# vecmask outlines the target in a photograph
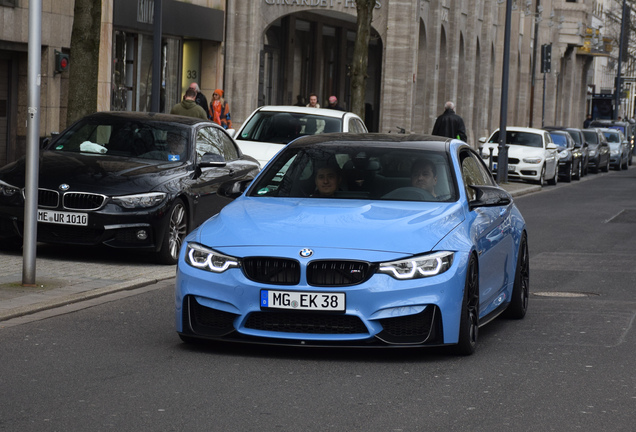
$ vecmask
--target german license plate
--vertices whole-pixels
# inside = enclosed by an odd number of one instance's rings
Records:
[[[58,224],[66,225],[83,226],[88,226],[88,215],[84,213],[65,212],[61,211],[43,210],[38,209],[38,213],[37,220],[38,222]]]
[[[516,170],[516,165],[508,165],[508,171],[513,172]]]
[[[261,290],[261,299],[260,304],[262,308],[284,309],[318,311],[345,311],[345,293],[329,293],[307,292],[298,292],[271,290]]]

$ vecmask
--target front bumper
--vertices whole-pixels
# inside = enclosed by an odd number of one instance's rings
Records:
[[[80,213],[88,215],[88,225],[82,226],[40,222],[37,223],[37,242],[71,244],[93,246],[102,244],[117,248],[136,248],[158,250],[160,246],[167,221],[166,217],[169,207],[169,203],[165,202],[158,206],[148,209],[132,211],[123,211],[117,206],[110,204],[98,211],[76,211],[72,213]],[[24,237],[24,209],[20,207],[5,207],[0,209],[0,238]]]
[[[311,286],[304,282],[291,286],[274,285],[255,282],[247,278],[241,269],[235,268],[219,274],[193,268],[180,259],[177,274],[175,296],[175,323],[177,332],[185,337],[255,343],[312,346],[407,346],[422,345],[431,346],[457,343],[459,335],[459,323],[465,277],[466,258],[456,254],[453,265],[444,273],[434,277],[400,281],[384,274],[374,274],[364,282],[354,286],[323,287]],[[346,293],[346,310],[342,312],[331,312],[296,310],[262,309],[260,305],[261,289],[322,293]]]

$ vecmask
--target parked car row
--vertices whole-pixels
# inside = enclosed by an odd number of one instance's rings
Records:
[[[590,172],[608,171],[610,167],[618,170],[625,169],[632,164],[633,140],[627,137],[615,123],[607,123],[611,127],[591,127],[584,129],[565,127],[549,126],[542,129],[521,127],[507,127],[505,140],[508,152],[508,178],[529,181],[543,186],[546,183],[554,185],[561,179],[567,182],[580,179]],[[498,128],[488,138],[484,137],[480,138],[482,158],[493,172],[497,172],[499,160],[498,156],[500,133]],[[625,125],[624,129],[631,133],[631,129]]]
[[[299,137],[330,132],[368,132],[364,123],[356,114],[337,110],[290,106],[257,108],[239,130],[227,130],[207,120],[163,114],[131,112],[102,112],[85,117],[45,144],[40,152],[37,224],[37,240],[41,242],[86,245],[104,245],[116,248],[133,248],[155,253],[158,263],[175,264],[185,236],[207,219],[220,211],[231,200],[224,192],[233,193],[224,185],[238,181],[250,182],[265,164],[289,142]],[[26,162],[23,158],[0,168],[0,242],[21,246],[24,232],[24,223]]]

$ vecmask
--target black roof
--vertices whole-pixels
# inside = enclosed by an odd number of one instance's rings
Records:
[[[137,121],[152,121],[177,123],[190,126],[202,123],[206,123],[216,125],[216,123],[198,118],[161,113],[147,112],[115,111],[104,111],[88,115],[80,120],[89,119],[93,119],[97,120],[101,119],[110,118],[125,119]]]
[[[422,144],[443,145],[452,139],[448,138],[422,134],[402,134],[380,133],[363,133],[359,134],[347,133],[327,133],[301,137],[290,143],[290,146],[309,146],[317,144],[339,145],[348,143],[353,144],[362,144],[372,146],[398,145],[404,147],[411,147],[422,146]]]

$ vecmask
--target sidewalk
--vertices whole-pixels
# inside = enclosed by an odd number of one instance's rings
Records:
[[[0,250],[0,328],[2,328],[2,321],[91,299],[115,292],[134,289],[154,284],[162,280],[175,277],[176,266],[155,265],[147,259],[140,259],[134,254],[119,254],[114,258],[110,255],[102,260],[93,256],[88,258],[72,253],[58,253],[58,248],[48,244],[42,254],[39,249],[36,258],[36,287],[22,287],[23,262],[21,253]],[[541,190],[541,186],[511,182],[503,186],[515,197]]]

